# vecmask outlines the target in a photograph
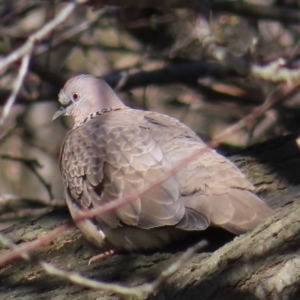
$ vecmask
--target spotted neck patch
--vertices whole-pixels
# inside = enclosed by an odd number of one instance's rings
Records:
[[[124,106],[114,106],[109,108],[108,108],[97,111],[90,114],[79,122],[74,125],[73,129],[75,129],[82,125],[82,124],[86,123],[90,120],[102,115],[106,113],[108,113],[112,111],[116,111],[124,109],[128,109],[128,107]]]

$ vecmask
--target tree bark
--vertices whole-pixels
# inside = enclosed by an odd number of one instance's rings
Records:
[[[255,185],[260,196],[279,212],[253,231],[234,238],[220,229],[197,234],[198,239],[204,238],[208,240],[210,246],[202,252],[195,253],[190,261],[158,288],[155,294],[149,295],[147,299],[300,299],[299,277],[300,259],[299,253],[300,237],[300,199],[299,195],[300,169],[300,153],[296,136],[285,136],[246,149],[230,157],[245,173]],[[88,265],[89,259],[100,251],[87,242],[75,227],[63,234],[50,245],[36,251],[35,255],[62,269],[75,271],[94,280],[119,283],[124,286],[136,286],[154,280],[166,266],[175,261],[188,245],[176,244],[160,252],[142,253],[120,253]],[[36,264],[25,261],[20,258],[0,268],[0,299],[122,299],[122,296],[112,293],[87,289],[48,275]],[[7,229],[3,233],[18,245],[37,238],[70,219],[67,211],[53,211],[34,221],[20,223]],[[3,248],[0,255],[8,252]]]

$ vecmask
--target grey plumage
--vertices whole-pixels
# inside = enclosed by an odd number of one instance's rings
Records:
[[[54,115],[53,119],[63,115],[71,115],[75,121],[74,127],[68,134],[62,146],[60,161],[65,190],[65,197],[73,219],[85,211],[151,186],[175,165],[196,151],[200,151],[206,144],[189,128],[175,119],[159,113],[131,109],[125,106],[117,96],[104,81],[89,75],[80,75],[69,80],[58,96],[63,107]],[[253,193],[254,187],[232,163],[213,150],[208,150],[191,162],[187,163],[180,171],[160,184],[154,186],[151,190],[134,201],[123,205],[113,211],[76,224],[88,239],[100,247],[106,239],[117,249],[134,250],[162,247],[171,241],[183,237],[186,231],[205,230],[210,224],[222,227],[236,234],[250,230],[273,213],[271,209]]]

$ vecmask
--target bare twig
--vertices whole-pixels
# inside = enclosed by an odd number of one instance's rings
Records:
[[[13,250],[13,249],[17,249],[19,247],[16,245],[9,239],[4,235],[0,233],[0,243],[4,246],[9,248]],[[30,258],[29,254],[27,253],[24,253],[20,254],[20,257],[26,260],[29,260]]]
[[[0,60],[0,73],[4,71],[10,64],[18,60],[27,54],[32,52],[37,43],[38,43],[42,40],[50,33],[59,25],[65,21],[72,13],[79,4],[83,4],[87,2],[87,0],[75,0],[68,4],[50,21],[46,24],[39,30],[30,36],[24,44],[19,48],[4,58]]]
[[[70,221],[71,222],[67,222],[64,224],[59,226],[41,237],[37,238],[36,240],[24,243],[8,251],[4,252],[0,255],[0,266],[2,266],[10,262],[19,257],[22,257],[23,254],[29,254],[34,251],[42,247],[49,245],[52,241],[63,233],[68,230],[74,226],[74,224]]]
[[[208,245],[207,241],[203,240],[191,247],[186,251],[177,259],[171,265],[167,266],[153,282],[149,283],[143,284],[137,287],[125,287],[118,284],[113,284],[100,282],[86,278],[75,272],[69,272],[61,270],[46,262],[41,262],[40,264],[47,273],[74,283],[81,286],[95,290],[102,290],[116,293],[120,294],[124,296],[133,296],[139,299],[145,299],[150,294],[156,291],[159,286],[181,268],[192,256],[195,252],[204,249]]]
[[[95,290],[99,290],[111,292],[123,295],[124,296],[133,296],[139,299],[144,299],[150,294],[154,292],[159,286],[176,272],[184,265],[185,265],[195,252],[204,249],[208,245],[207,241],[203,240],[188,249],[177,259],[171,264],[165,268],[155,280],[151,283],[143,284],[137,287],[127,287],[119,285],[120,284],[105,283],[89,279],[75,272],[70,272],[62,270],[58,268],[51,264],[41,260],[35,259],[27,253],[20,254],[22,258],[27,261],[33,261],[37,263],[47,274],[63,279],[81,286]],[[19,248],[5,236],[0,233],[0,243],[5,246],[13,250]]]
[[[10,111],[22,86],[24,80],[27,73],[28,68],[31,54],[27,52],[22,59],[21,67],[20,67],[18,75],[14,84],[13,89],[5,105],[3,110],[2,115],[0,118],[0,127],[2,126]]]
[[[68,30],[60,35],[60,36],[52,40],[51,46],[52,48],[56,46],[78,34],[88,29],[91,23],[90,21],[85,21],[72,28],[69,30]],[[48,51],[48,45],[41,45],[34,51],[34,55],[40,55]]]
[[[41,199],[27,198],[21,197],[17,195],[13,194],[1,194],[0,197],[0,216],[6,213],[10,213],[13,212],[17,213],[21,210],[28,209],[32,210],[48,208],[60,208],[65,207],[65,204],[61,201],[55,200],[49,201]],[[1,218],[1,221],[3,221],[3,218]]]
[[[79,24],[64,32],[57,37],[52,40],[51,45],[52,48],[57,46],[66,41],[90,28],[91,26],[99,21],[99,19],[106,11],[107,10],[103,9],[102,10],[98,12],[98,14],[94,16],[92,20],[85,21]],[[40,45],[34,52],[34,56],[42,54],[47,51],[48,51],[48,49],[47,45]]]

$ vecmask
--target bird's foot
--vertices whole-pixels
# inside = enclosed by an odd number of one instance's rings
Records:
[[[89,265],[94,262],[110,256],[116,253],[116,251],[112,249],[110,250],[109,250],[94,256],[89,260],[88,265]]]

